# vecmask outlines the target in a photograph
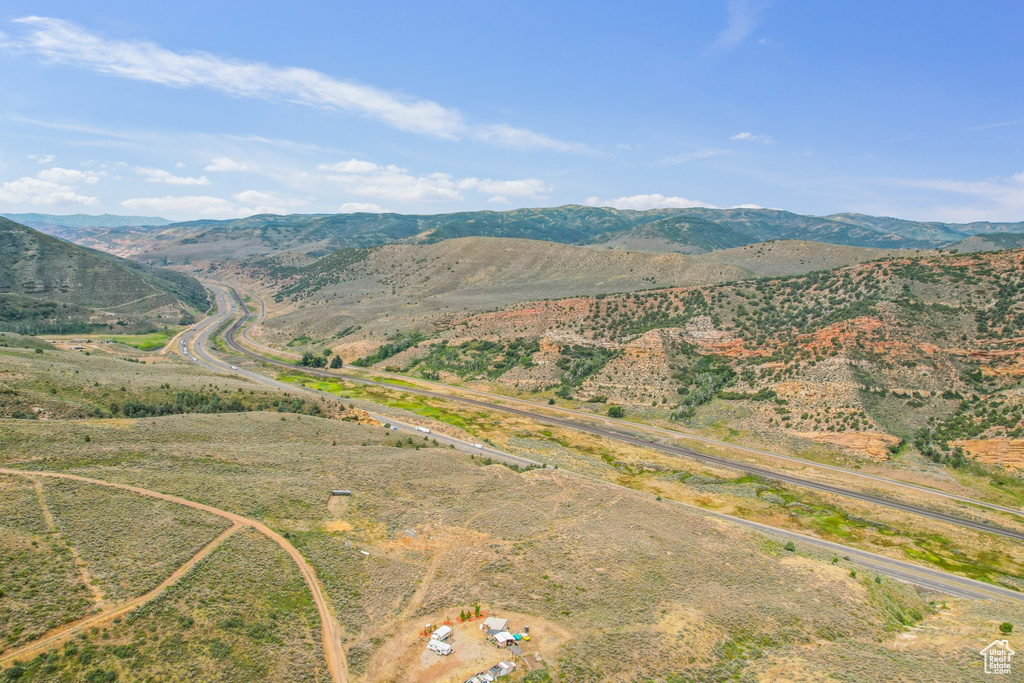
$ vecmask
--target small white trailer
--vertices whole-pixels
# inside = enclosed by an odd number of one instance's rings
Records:
[[[450,638],[452,634],[452,628],[446,625],[442,625],[433,632],[430,637],[433,642],[434,640],[444,642]]]
[[[421,432],[428,434],[432,431],[428,428],[420,426],[415,426],[414,429]]]
[[[430,640],[427,645],[427,650],[431,651],[443,656],[449,655],[454,651],[450,644],[437,640]]]

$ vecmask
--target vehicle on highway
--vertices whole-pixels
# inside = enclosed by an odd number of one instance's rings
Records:
[[[481,444],[475,444],[473,445],[475,448],[482,449],[483,447],[483,445]]]
[[[429,434],[432,431],[428,428],[427,428],[420,426],[415,426],[414,429],[421,432]]]

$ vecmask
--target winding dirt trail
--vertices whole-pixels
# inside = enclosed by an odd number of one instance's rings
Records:
[[[208,549],[212,551],[214,546],[239,527],[249,527],[270,538],[288,554],[298,567],[312,595],[320,617],[326,663],[333,683],[347,683],[347,665],[339,637],[338,627],[331,613],[313,569],[297,549],[284,538],[260,522],[198,502],[130,485],[114,483],[73,474],[0,468],[0,474],[31,477],[43,477],[69,480],[123,490],[201,510],[221,517],[233,522],[233,526],[209,545],[195,557],[170,576],[176,581],[196,562],[206,556],[201,554]],[[38,639],[15,651],[0,656],[0,666],[16,656],[23,658],[28,648],[41,643]],[[153,590],[158,592],[167,586],[162,585]]]
[[[84,630],[108,622],[137,608],[157,597],[167,588],[176,583],[197,563],[206,557],[227,538],[239,529],[241,525],[233,524],[177,569],[156,587],[142,595],[131,599],[117,606],[60,626],[53,629],[36,639],[20,647],[0,655],[0,665],[6,665],[16,659],[26,660],[57,646]]]

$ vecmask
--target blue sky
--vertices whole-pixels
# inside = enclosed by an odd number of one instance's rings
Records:
[[[428,213],[584,203],[625,208],[756,205],[813,214],[853,211],[925,220],[1024,220],[1024,6],[1017,2],[816,2],[741,0],[627,3],[579,2],[256,2],[80,2],[7,0],[0,22],[0,212],[155,214],[174,219],[363,210]]]

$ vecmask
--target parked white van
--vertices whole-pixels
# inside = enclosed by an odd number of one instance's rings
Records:
[[[453,651],[451,645],[439,640],[430,640],[427,645],[427,649],[440,655],[445,656],[450,655]]]

